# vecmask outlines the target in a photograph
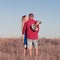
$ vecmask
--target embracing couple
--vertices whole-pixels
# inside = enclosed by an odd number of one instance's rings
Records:
[[[36,55],[38,55],[38,39],[39,27],[39,22],[34,19],[34,15],[35,14],[31,13],[27,16],[26,15],[22,16],[22,35],[24,43],[24,56],[26,53],[27,46],[28,48],[30,57],[32,57],[32,46],[34,45],[36,51]]]

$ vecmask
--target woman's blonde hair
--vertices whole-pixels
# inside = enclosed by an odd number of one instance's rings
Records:
[[[23,23],[26,16],[25,14],[24,17],[23,15],[21,20],[23,21],[21,21],[22,25],[23,26],[21,26],[23,30],[24,23]]]
[[[22,23],[23,21],[26,16],[25,14],[23,17],[22,15]]]

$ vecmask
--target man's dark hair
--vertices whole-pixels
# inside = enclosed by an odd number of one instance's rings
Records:
[[[34,17],[34,15],[35,14],[31,13],[30,12],[29,17],[32,16]]]

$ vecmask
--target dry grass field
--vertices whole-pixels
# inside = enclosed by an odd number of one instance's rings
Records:
[[[36,59],[34,47],[33,48],[33,58],[31,59],[29,58],[29,54],[28,50],[27,53],[25,57],[23,55],[23,43],[21,39],[19,38],[0,38],[0,60],[60,60],[60,39],[44,39],[46,38],[39,39],[39,54],[37,58]]]

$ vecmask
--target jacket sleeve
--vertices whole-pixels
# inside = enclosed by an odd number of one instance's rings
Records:
[[[25,34],[26,28],[27,27],[26,23],[25,23],[22,30],[22,34]]]

